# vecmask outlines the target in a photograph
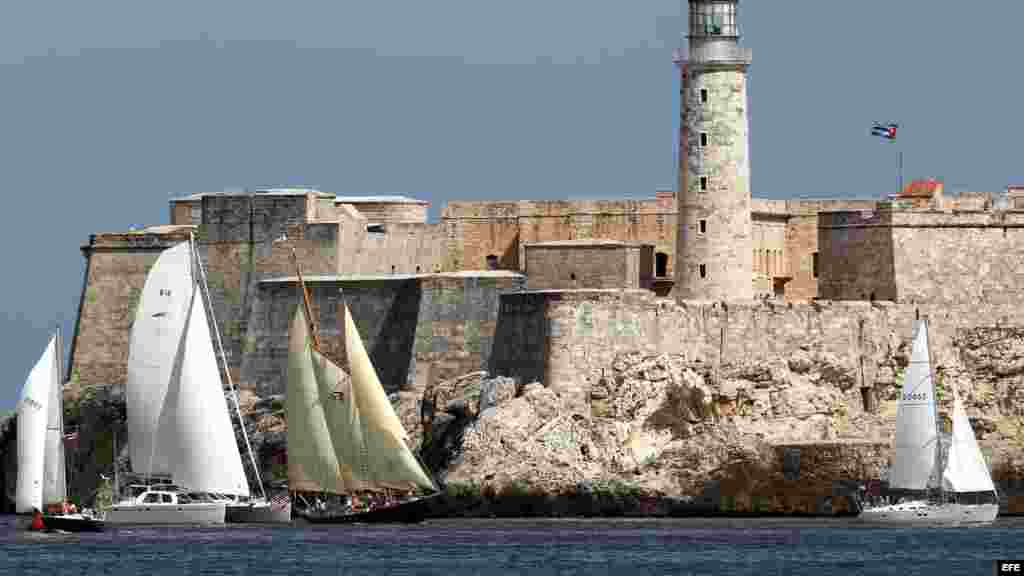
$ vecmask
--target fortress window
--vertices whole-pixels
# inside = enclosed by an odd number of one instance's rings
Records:
[[[705,148],[708,144],[708,134],[705,132],[701,132],[700,135],[700,146]]]
[[[704,264],[700,264],[699,267],[699,273],[701,278],[706,278],[706,265]]]
[[[486,262],[488,270],[498,270],[498,256],[491,254],[486,256]]]
[[[813,277],[816,278],[819,276],[819,253],[815,251],[812,255],[812,265]]]
[[[663,277],[667,275],[668,255],[662,252],[658,252],[655,257],[656,277]]]
[[[706,191],[708,187],[708,177],[704,176],[700,176],[700,190],[702,191]]]
[[[703,103],[707,103],[708,99],[708,90],[706,89],[701,89],[700,92],[700,101],[703,105]]]
[[[705,234],[707,226],[706,227],[707,221],[703,219],[702,218],[699,222],[699,233],[701,234]]]
[[[570,276],[570,280],[574,281],[576,280],[576,276],[575,273],[571,273]]]

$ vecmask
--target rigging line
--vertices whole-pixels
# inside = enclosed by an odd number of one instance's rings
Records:
[[[214,316],[212,299],[209,294],[204,266],[195,247],[193,235],[190,231],[190,247],[198,268],[201,281],[201,286],[206,296],[204,306],[208,303],[210,309],[209,313],[213,319],[214,332],[232,399],[234,403],[239,423],[245,444],[254,472],[262,498],[266,501],[266,495],[258,467],[249,441],[244,419],[242,417],[236,389],[232,380],[220,334],[218,325]]]

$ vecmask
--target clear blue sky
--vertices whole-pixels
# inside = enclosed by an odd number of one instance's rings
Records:
[[[178,0],[174,2],[6,0],[0,7],[0,169],[3,180],[2,242],[0,410],[10,407],[56,322],[61,322],[70,341],[85,266],[78,247],[93,233],[166,222],[170,196],[244,186],[304,184],[343,194],[402,193],[430,200],[434,216],[448,199],[647,196],[673,185],[679,90],[670,56],[686,26],[685,3],[679,0],[518,0],[375,0],[260,2]],[[755,197],[880,196],[896,189],[896,148],[867,136],[872,120],[899,120],[906,177],[942,177],[948,190],[1001,190],[1009,183],[1024,183],[1019,142],[1024,126],[1019,99],[1024,90],[1017,26],[1024,20],[1024,3],[994,0],[972,2],[791,0],[742,2],[743,43],[754,50],[750,81],[752,186]]]

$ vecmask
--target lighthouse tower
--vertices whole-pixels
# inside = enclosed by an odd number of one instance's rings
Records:
[[[678,300],[709,300],[726,301],[749,300],[753,298],[750,172],[747,106],[747,70],[751,62],[751,51],[740,47],[737,14],[738,0],[689,0],[689,55],[679,68],[682,74],[677,236],[674,296]]]

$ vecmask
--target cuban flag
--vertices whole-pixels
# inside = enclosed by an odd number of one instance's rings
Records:
[[[893,123],[884,124],[876,122],[873,126],[871,133],[876,136],[882,137],[888,140],[895,140],[896,136],[896,132],[899,124]]]

